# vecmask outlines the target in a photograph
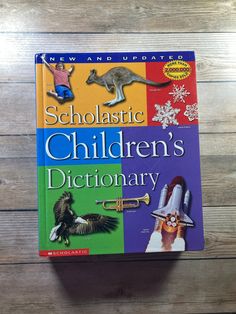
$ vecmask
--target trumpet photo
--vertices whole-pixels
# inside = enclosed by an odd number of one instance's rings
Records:
[[[122,212],[124,209],[137,208],[140,206],[140,202],[144,202],[147,205],[149,205],[150,201],[150,197],[148,193],[147,193],[142,197],[133,198],[129,198],[123,199],[124,198],[119,198],[112,200],[96,200],[96,204],[102,204],[103,208],[107,210],[115,210],[118,212]]]

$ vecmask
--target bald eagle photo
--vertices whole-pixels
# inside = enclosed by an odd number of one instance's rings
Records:
[[[53,209],[55,217],[55,225],[52,229],[49,237],[50,241],[60,241],[64,240],[65,245],[69,246],[69,235],[83,235],[100,232],[109,233],[117,227],[118,222],[117,218],[102,215],[98,214],[87,214],[82,216],[78,216],[72,211],[71,206],[73,200],[72,196],[70,192],[64,192],[57,202],[55,204]]]

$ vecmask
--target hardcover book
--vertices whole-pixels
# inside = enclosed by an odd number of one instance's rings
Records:
[[[136,253],[200,250],[204,247],[202,212],[198,121],[195,60],[194,51],[179,52],[90,53],[49,53],[36,55],[37,138],[38,194],[39,217],[39,255],[44,256],[61,256]]]

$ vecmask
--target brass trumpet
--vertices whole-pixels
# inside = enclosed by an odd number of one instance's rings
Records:
[[[122,212],[124,208],[125,209],[132,208],[136,208],[140,206],[140,202],[144,202],[147,206],[150,202],[150,197],[148,193],[146,193],[143,197],[135,198],[126,198],[128,199],[119,198],[112,200],[96,200],[96,204],[102,204],[103,208],[107,210],[115,210],[118,212]],[[111,203],[116,203],[113,205],[107,205]]]

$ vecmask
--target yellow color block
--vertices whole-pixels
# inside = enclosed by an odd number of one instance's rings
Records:
[[[98,77],[114,67],[125,67],[146,79],[146,68],[145,63],[100,63],[82,64],[78,63],[74,65],[74,70],[70,77],[70,82],[74,96],[74,100],[61,104],[53,97],[46,95],[49,90],[55,90],[53,78],[53,75],[45,65],[41,64],[36,65],[37,94],[38,116],[37,126],[40,128],[58,128],[81,127],[110,127],[133,126],[147,126],[147,107],[146,84],[135,82],[129,85],[125,86],[123,90],[126,100],[111,107],[109,107],[102,104],[115,98],[115,93],[109,93],[104,86],[100,86],[95,83],[88,85],[86,81],[92,69],[96,69]],[[135,113],[138,112],[143,112],[142,119],[144,122],[140,123],[134,122],[131,124],[124,124],[120,122],[115,124],[96,124],[96,120],[93,124],[80,124],[76,114],[72,124],[70,118],[72,107],[74,113],[78,113],[82,116],[87,114],[88,120],[90,119],[88,113],[96,114],[96,105],[101,115],[108,112],[111,114],[122,111]],[[65,64],[65,69],[69,69],[72,64]]]

